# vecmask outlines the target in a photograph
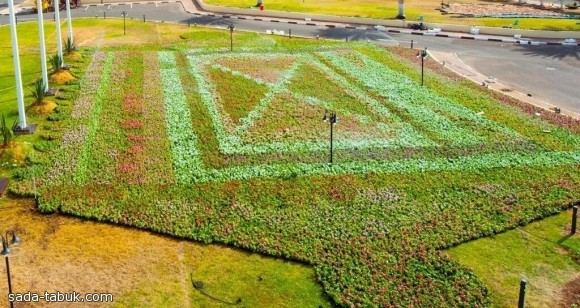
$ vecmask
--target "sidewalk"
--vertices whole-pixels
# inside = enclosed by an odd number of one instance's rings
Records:
[[[490,76],[486,76],[478,72],[462,61],[455,53],[451,53],[435,51],[429,51],[429,53],[433,59],[454,72],[476,83],[487,87],[492,90],[505,94],[526,103],[554,112],[555,105],[545,102],[513,89],[509,86],[503,84],[497,81],[497,79]],[[561,109],[561,113],[576,119],[580,119],[580,114],[566,109]],[[509,93],[501,89],[510,89]]]

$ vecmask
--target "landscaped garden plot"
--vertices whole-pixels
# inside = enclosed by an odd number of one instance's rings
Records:
[[[580,137],[573,131],[540,121],[491,99],[484,91],[440,77],[428,79],[429,87],[420,87],[416,73],[409,64],[377,47],[354,47],[286,52],[247,51],[223,54],[200,51],[97,51],[89,67],[67,131],[59,148],[50,154],[55,163],[46,166],[40,189],[39,207],[45,211],[55,210],[149,229],[206,242],[220,242],[271,255],[300,260],[314,265],[327,293],[339,304],[428,305],[488,305],[487,288],[467,269],[440,254],[438,250],[474,238],[496,233],[561,210],[578,199],[579,183]],[[339,120],[334,128],[335,164],[328,165],[329,124],[321,121],[325,112],[337,112]]]

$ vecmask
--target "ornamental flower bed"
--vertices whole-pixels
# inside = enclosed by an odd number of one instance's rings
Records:
[[[53,160],[46,165],[39,198],[40,210],[63,212],[142,228],[208,243],[217,242],[271,255],[307,262],[316,268],[318,278],[335,304],[347,306],[490,306],[488,290],[470,270],[441,254],[439,250],[479,237],[494,234],[557,212],[578,201],[580,186],[580,138],[578,128],[568,122],[564,127],[529,116],[480,90],[427,71],[428,87],[419,87],[416,66],[376,47],[354,45],[348,48],[316,50],[311,48],[301,52],[250,52],[211,54],[198,51],[119,51],[97,52],[86,74],[80,94],[60,148],[46,154]],[[337,112],[339,120],[334,129],[334,164],[328,164],[329,124],[321,121],[325,111]]]

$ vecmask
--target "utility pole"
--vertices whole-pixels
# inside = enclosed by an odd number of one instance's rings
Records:
[[[18,44],[16,26],[14,7],[13,0],[8,0],[10,25],[14,67],[14,72],[16,87],[19,119],[18,126],[19,129],[24,130],[28,128],[26,121],[25,111],[24,104],[24,98],[22,85],[21,70],[19,56]]]
[[[62,46],[61,21],[60,23],[60,4],[59,0],[53,0],[53,3],[55,11],[56,32],[57,46],[57,53],[60,58],[62,62],[61,66],[65,66],[64,61]]]
[[[37,8],[39,33],[40,49],[40,53],[42,74],[42,78],[44,86],[44,91],[45,93],[49,91],[49,84],[47,72],[46,50],[45,45],[44,26],[43,15],[42,0],[37,0]]]
[[[74,42],[72,30],[72,22],[70,8],[70,0],[66,0],[67,21],[68,37],[69,40],[71,45],[74,45]]]

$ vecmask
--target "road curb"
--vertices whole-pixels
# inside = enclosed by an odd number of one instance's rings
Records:
[[[420,31],[403,29],[398,29],[383,27],[381,25],[385,32],[425,36],[430,36],[446,38],[450,38],[485,41],[526,45],[537,45],[580,46],[580,43],[551,42],[531,40],[516,40],[512,38],[492,37],[473,35],[467,35],[459,33],[446,33],[430,32],[427,30]],[[294,19],[279,19],[271,18],[270,20],[266,20],[261,17],[257,17],[249,15],[244,15],[224,14],[222,18],[239,19],[284,23],[298,25],[317,26],[329,28],[341,28],[355,30],[378,30],[377,26],[365,25],[362,24],[358,25],[340,23],[334,24],[329,24],[326,22],[318,22],[306,19],[305,21]],[[186,8],[187,12],[197,15],[208,16],[216,16],[205,11],[197,12],[192,12]],[[182,2],[182,6],[186,7],[184,3],[180,0],[174,2]]]
[[[339,23],[335,24],[330,24],[326,22],[318,22],[307,19],[303,21],[294,19],[264,19],[263,16],[238,15],[232,14],[217,14],[204,11],[198,11],[194,4],[194,0],[190,2],[179,0],[170,1],[164,0],[162,1],[152,1],[124,2],[101,4],[97,3],[93,4],[88,4],[81,6],[87,8],[108,5],[114,5],[139,4],[180,3],[186,12],[198,16],[204,16],[233,19],[248,20],[267,22],[284,23],[298,25],[317,26],[329,28],[341,28],[355,30],[376,30],[383,29],[384,32],[424,36],[431,36],[436,37],[483,41],[537,46],[541,45],[560,46],[580,46],[580,43],[555,42],[541,41],[530,39],[516,39],[497,36],[493,37],[474,35],[467,35],[460,33],[445,33],[435,32],[431,30],[424,30],[420,31],[400,28],[400,29],[380,26],[344,24]],[[4,13],[0,13],[0,15],[9,15]],[[24,9],[20,6],[19,10]]]

